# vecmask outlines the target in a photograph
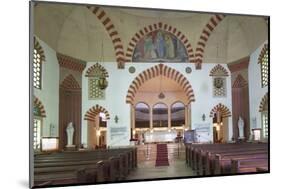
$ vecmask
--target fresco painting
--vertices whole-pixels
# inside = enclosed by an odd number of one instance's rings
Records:
[[[152,32],[151,32],[144,36],[137,44],[134,51],[133,56],[133,62],[188,62],[188,58],[185,47],[179,39],[170,33],[162,30],[157,30]]]

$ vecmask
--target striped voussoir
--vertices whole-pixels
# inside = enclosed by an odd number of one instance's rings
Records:
[[[137,32],[132,38],[128,45],[126,53],[126,62],[132,62],[132,58],[134,50],[138,42],[146,35],[156,30],[162,30],[168,32],[172,34],[176,37],[182,42],[186,49],[186,52],[188,56],[190,62],[195,62],[195,58],[194,54],[193,49],[189,41],[185,35],[181,31],[174,27],[170,25],[160,22],[159,23],[155,23],[147,26]]]
[[[37,108],[40,112],[40,114],[42,117],[46,117],[46,112],[44,106],[40,100],[36,97],[34,96],[33,104],[35,108],[36,106]]]
[[[85,77],[86,75],[86,77],[93,76],[92,72],[97,69],[101,71],[103,75],[103,76],[107,77],[109,76],[107,70],[102,66],[98,63],[95,64],[89,68],[87,69]]]
[[[120,36],[112,21],[107,15],[104,9],[100,7],[94,6],[87,6],[87,7],[93,14],[97,16],[97,17],[101,22],[105,28],[112,41],[114,48],[116,57],[116,61],[118,64],[118,68],[124,68],[124,53],[122,41]]]
[[[263,97],[260,103],[259,110],[259,112],[267,111],[268,109],[268,91]]]
[[[46,58],[42,47],[36,38],[35,36],[34,39],[34,50],[35,48],[38,54],[39,54],[42,61],[46,61]]]
[[[111,119],[110,118],[110,115],[108,111],[103,107],[97,104],[98,105],[94,106],[87,111],[84,117],[84,120],[93,121],[95,122],[95,118],[99,113],[103,112],[105,115],[107,120]]]
[[[259,65],[261,63],[264,56],[268,50],[268,44],[267,43],[265,44],[264,45],[259,55],[258,62]]]
[[[203,61],[203,57],[205,48],[208,40],[210,36],[219,23],[224,19],[225,15],[221,14],[217,14],[213,15],[203,29],[196,47],[195,53],[196,63],[196,69],[201,69],[201,65]]]
[[[179,72],[176,70],[163,64],[159,64],[145,70],[136,77],[132,82],[128,90],[126,98],[126,103],[133,104],[134,99],[137,92],[141,85],[142,85],[147,81],[153,78],[161,75],[171,79],[175,81],[181,86],[185,93],[188,98],[189,102],[187,103],[194,102],[195,98],[194,93],[192,87],[189,82],[184,75]]]
[[[86,61],[80,60],[66,55],[60,54],[62,53],[57,53],[57,56],[58,62],[61,67],[65,67],[65,68],[80,72],[82,73],[84,69],[86,66]]]
[[[81,88],[79,84],[76,80],[72,74],[69,74],[63,81],[60,85],[61,88],[69,90],[80,90]]]
[[[228,76],[229,74],[227,70],[225,69],[227,68],[225,68],[219,64],[217,65],[213,68],[212,69],[210,72],[209,76]]]
[[[222,117],[223,118],[232,116],[231,115],[231,113],[229,109],[224,105],[220,103],[214,107],[211,111],[210,113],[210,117],[214,117],[214,116],[217,112],[221,112],[220,113]]]
[[[241,74],[238,74],[238,75],[235,80],[232,86],[232,88],[241,88],[246,86],[249,84],[247,82]]]

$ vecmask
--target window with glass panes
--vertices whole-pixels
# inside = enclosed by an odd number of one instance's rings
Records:
[[[268,50],[266,50],[262,58],[261,63],[261,81],[262,87],[264,87],[268,86]]]
[[[38,89],[41,89],[41,77],[42,73],[41,62],[41,57],[39,53],[38,54],[38,50],[34,49],[33,56],[33,86]]]
[[[42,123],[41,119],[35,118],[34,117],[33,133],[33,147],[35,150],[39,150],[40,149],[41,141],[41,129]]]
[[[263,136],[264,138],[268,138],[268,112],[266,111],[264,112],[262,112],[262,124]]]

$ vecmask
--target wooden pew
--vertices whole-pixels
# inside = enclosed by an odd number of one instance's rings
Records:
[[[268,158],[266,157],[267,158],[259,157],[261,158],[255,157],[257,158],[245,158],[241,159],[235,158],[231,160],[231,173],[235,174],[240,173],[244,173],[261,172],[268,172]]]

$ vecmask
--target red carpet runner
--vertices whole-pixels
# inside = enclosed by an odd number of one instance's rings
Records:
[[[156,162],[155,166],[169,166],[168,155],[168,153],[167,144],[157,144],[157,151]]]

